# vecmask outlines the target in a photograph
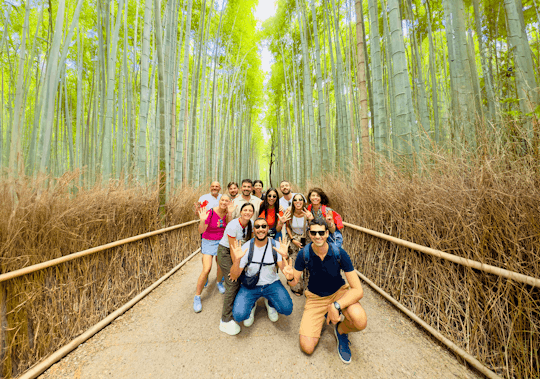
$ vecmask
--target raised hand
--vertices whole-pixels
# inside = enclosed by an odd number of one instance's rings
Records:
[[[231,201],[227,208],[228,213],[232,214],[236,208],[237,205],[232,202]]]
[[[314,217],[311,211],[307,210],[307,208],[304,208],[302,211],[303,214],[309,221],[314,219]]]
[[[284,224],[291,219],[290,213],[288,209],[283,215],[284,216],[280,216],[278,212],[278,216],[279,220],[282,224]]]
[[[293,238],[292,242],[293,244],[299,248],[299,249],[303,247],[303,246],[300,241],[294,240]]]
[[[287,280],[292,280],[294,277],[294,271],[292,265],[292,258],[287,259],[289,260],[285,260],[286,264],[283,269],[282,271],[285,276]]]
[[[288,251],[289,243],[286,236],[282,236],[284,237],[280,237],[279,241],[280,245],[278,250],[274,246],[273,249],[274,250],[281,255],[283,260],[284,260],[285,262],[288,257]]]
[[[248,249],[247,249],[243,252],[241,246],[240,242],[235,239],[235,240],[231,242],[230,246],[230,250],[231,256],[233,259],[233,261],[239,260],[247,253]]]
[[[206,207],[203,207],[198,210],[199,217],[201,221],[206,221],[208,212],[206,211]]]

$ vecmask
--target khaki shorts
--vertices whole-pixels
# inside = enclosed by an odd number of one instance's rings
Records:
[[[345,284],[333,294],[325,297],[321,297],[312,293],[309,290],[305,289],[306,302],[300,326],[299,334],[308,337],[319,338],[324,324],[326,321],[324,316],[327,312],[329,304],[339,300],[349,290],[349,285]]]

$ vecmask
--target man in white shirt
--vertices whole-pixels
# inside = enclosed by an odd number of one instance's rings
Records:
[[[252,181],[249,179],[244,179],[242,182],[242,194],[234,199],[233,203],[236,207],[232,214],[232,219],[238,218],[240,215],[240,209],[244,203],[249,203],[253,204],[254,208],[254,213],[252,219],[253,222],[258,217],[259,213],[260,206],[263,201],[257,197],[252,195]]]
[[[280,190],[283,196],[280,198],[279,202],[280,208],[283,208],[283,212],[284,211],[292,205],[292,199],[295,194],[291,192],[291,186],[289,182],[285,180],[283,180],[280,184]]]
[[[221,195],[220,193],[221,187],[219,182],[216,181],[211,183],[210,189],[210,193],[203,195],[199,198],[197,206],[197,210],[202,207],[206,207],[207,210],[218,206]]]
[[[231,257],[233,261],[229,276],[233,280],[237,280],[245,269],[245,276],[257,281],[250,287],[246,282],[241,280],[240,288],[233,305],[233,316],[236,322],[244,321],[244,325],[248,327],[253,325],[257,299],[264,297],[269,319],[275,323],[278,319],[278,314],[291,315],[293,308],[292,299],[279,279],[276,266],[282,269],[285,265],[283,260],[288,258],[288,242],[278,243],[268,237],[268,222],[263,218],[257,218],[254,223],[254,231],[255,237],[240,247],[236,240],[231,245]]]

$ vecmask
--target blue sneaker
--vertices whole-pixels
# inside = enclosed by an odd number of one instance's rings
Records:
[[[224,294],[225,292],[225,288],[223,282],[217,282],[217,284],[216,284],[218,289],[221,294]]]
[[[201,301],[200,296],[196,296],[194,297],[193,308],[196,313],[197,313],[201,312],[202,308],[202,304]]]
[[[349,340],[347,334],[340,334],[338,331],[338,327],[341,322],[336,325],[334,330],[337,342],[337,348],[338,354],[343,363],[349,364],[351,361],[351,351],[349,345]]]

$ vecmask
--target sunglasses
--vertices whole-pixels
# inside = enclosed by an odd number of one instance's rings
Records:
[[[316,236],[318,235],[322,237],[326,232],[326,230],[322,231],[314,231],[310,230],[309,232],[311,236]]]
[[[254,228],[257,229],[262,229],[260,228],[265,229],[267,228],[267,225],[262,225],[258,224],[260,225],[255,225]]]
[[[301,199],[293,199],[294,202],[304,201],[302,200],[304,199],[299,198]]]
[[[275,195],[267,195],[267,198],[277,198],[277,196]]]

